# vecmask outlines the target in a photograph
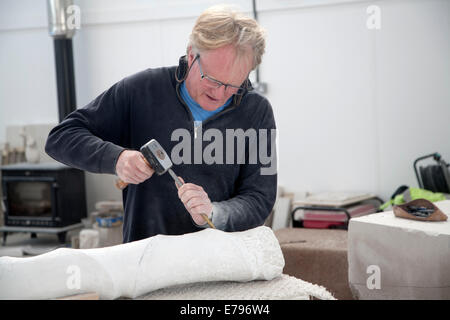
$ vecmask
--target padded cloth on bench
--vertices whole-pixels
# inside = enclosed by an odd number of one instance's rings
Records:
[[[267,281],[233,282],[226,281],[210,282],[204,282],[185,285],[179,285],[161,289],[139,297],[134,300],[307,300],[313,297],[319,299],[331,300],[335,298],[324,288],[307,282],[288,275],[283,274],[280,277]]]
[[[285,266],[282,273],[287,274],[311,283],[323,286],[337,298],[346,300],[353,299],[353,296],[349,286],[348,279],[347,240],[347,230],[319,229],[295,228],[285,228],[275,231],[275,235],[279,241],[285,260]]]

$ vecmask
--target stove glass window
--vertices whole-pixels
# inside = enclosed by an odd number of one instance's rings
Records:
[[[9,182],[7,188],[7,199],[9,207],[8,216],[14,216],[39,217],[52,217],[51,202],[51,182],[30,182],[18,181],[16,182]]]

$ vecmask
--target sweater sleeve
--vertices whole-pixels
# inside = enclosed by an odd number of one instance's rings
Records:
[[[127,140],[129,117],[129,102],[125,93],[125,79],[115,84],[83,108],[73,111],[58,125],[50,131],[45,147],[46,153],[54,159],[69,166],[95,173],[115,174],[115,166],[120,153],[125,150],[123,146]]]
[[[227,200],[218,202],[213,202],[213,209],[212,222],[218,229],[231,232],[245,230],[259,226],[263,224],[273,208],[276,199],[277,187],[277,160],[275,138],[276,128],[272,108],[266,99],[267,105],[261,119],[257,132],[262,130],[266,135],[265,142],[260,133],[258,137],[258,159],[256,164],[251,164],[247,161],[241,165],[238,180],[236,183],[236,192],[235,196]],[[262,144],[267,146],[266,152],[262,152],[267,157],[264,161],[261,156],[261,149]],[[248,160],[248,146],[246,151]],[[207,224],[202,227],[208,227]]]

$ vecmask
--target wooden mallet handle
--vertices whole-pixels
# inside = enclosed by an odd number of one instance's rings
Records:
[[[122,190],[128,186],[128,183],[125,182],[119,178],[119,179],[116,180],[116,187],[121,190]]]

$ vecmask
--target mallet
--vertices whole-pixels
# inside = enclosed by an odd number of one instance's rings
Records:
[[[171,168],[173,164],[168,155],[158,142],[154,138],[140,148],[143,158],[147,165],[151,167],[159,176],[167,172],[171,175],[175,182],[178,187],[182,187],[183,183],[173,171]],[[119,189],[123,189],[129,184],[119,179],[117,179],[116,185]],[[206,214],[202,214],[202,216],[209,225],[213,228],[215,227]]]

